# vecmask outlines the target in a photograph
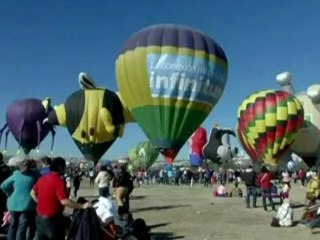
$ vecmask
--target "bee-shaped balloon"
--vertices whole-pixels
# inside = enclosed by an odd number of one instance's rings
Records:
[[[50,114],[47,120],[54,125],[66,126],[74,141],[86,159],[94,161],[96,163],[111,146],[118,137],[122,137],[125,123],[134,121],[130,113],[124,105],[119,94],[104,88],[97,87],[94,80],[87,73],[80,73],[79,78],[79,82],[81,89],[71,94],[64,103],[56,107],[54,111]]]

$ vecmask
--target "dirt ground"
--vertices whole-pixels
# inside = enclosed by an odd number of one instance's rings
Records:
[[[263,212],[261,198],[258,199],[258,209],[246,209],[244,199],[240,198],[214,198],[212,194],[214,188],[204,188],[201,184],[194,187],[186,186],[169,186],[159,185],[155,186],[146,186],[142,188],[135,189],[133,193],[134,197],[131,202],[133,213],[135,218],[140,217],[145,219],[148,225],[152,227],[152,232],[156,239],[170,239],[209,240],[213,239],[226,240],[236,239],[241,240],[289,239],[298,240],[319,239],[319,234],[312,234],[309,229],[299,225],[288,228],[274,228],[270,226],[273,211]],[[292,201],[294,205],[294,221],[298,220],[302,217],[305,191],[300,185],[294,185],[291,193]],[[242,184],[241,189],[246,189]],[[229,190],[233,186],[228,186]]]
[[[274,228],[270,226],[271,218],[273,213],[270,208],[270,212],[264,212],[262,208],[261,198],[258,199],[258,208],[254,209],[249,209],[245,208],[244,198],[214,198],[212,193],[214,188],[206,188],[201,185],[197,185],[193,187],[183,185],[179,186],[157,185],[146,185],[141,188],[135,188],[130,203],[134,218],[143,218],[151,228],[151,233],[154,239],[213,240],[211,239],[228,240],[236,239],[239,240],[250,240],[281,239],[304,240],[319,239],[320,233],[320,229],[313,234],[309,229],[299,225],[288,228]],[[302,216],[305,192],[306,189],[297,184],[292,186],[291,198],[294,206],[294,220],[297,221]],[[89,188],[87,181],[82,183],[82,188],[79,193],[80,196],[91,197],[97,194],[97,189]],[[241,189],[245,190],[244,186],[240,185]],[[229,190],[233,186],[227,186]]]

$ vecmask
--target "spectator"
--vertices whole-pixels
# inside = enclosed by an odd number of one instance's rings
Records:
[[[66,167],[66,161],[62,158],[58,157],[53,159],[51,166],[51,172],[47,175],[40,178],[34,186],[30,193],[32,197],[37,203],[37,215],[36,219],[37,235],[37,240],[58,239],[65,239],[65,230],[63,214],[64,208],[65,206],[76,209],[86,209],[92,205],[89,203],[80,204],[69,199],[69,195],[67,189],[66,184],[62,177],[65,171]]]
[[[308,183],[307,187],[306,196],[307,200],[312,201],[319,198],[320,180],[320,172],[319,172],[315,175],[313,175],[313,176]]]
[[[299,177],[299,178],[301,182],[301,186],[305,186],[306,175],[306,171],[301,168],[300,169],[298,173]]]
[[[90,186],[94,186],[95,174],[96,176],[94,169],[92,168],[90,168],[89,173],[89,178],[90,182],[89,183]]]
[[[129,211],[129,197],[133,189],[133,182],[131,177],[129,173],[127,172],[126,167],[125,165],[124,165],[120,167],[120,170],[118,174],[115,178],[114,180],[115,182],[114,186],[116,187],[116,199],[118,203],[118,206],[121,206],[128,211]]]
[[[263,208],[266,212],[267,210],[266,198],[268,198],[269,201],[273,211],[276,211],[274,203],[272,199],[271,193],[271,189],[272,185],[271,180],[273,179],[272,175],[269,171],[265,166],[263,166],[260,173],[259,174],[257,180],[257,186],[258,184],[261,190],[263,207]]]
[[[77,193],[80,187],[80,185],[82,178],[82,171],[78,168],[76,168],[73,175],[73,183],[74,197],[77,198]]]
[[[52,161],[50,157],[46,156],[41,159],[42,165],[42,169],[40,171],[41,176],[44,176],[49,174],[50,173],[50,169],[51,161]]]
[[[11,171],[10,167],[9,167],[5,164],[3,160],[3,156],[1,152],[0,153],[0,184],[11,175],[12,172]],[[7,195],[2,191],[0,191],[0,219],[3,219],[4,214],[2,214],[6,211]],[[4,227],[0,226],[0,233],[6,233],[6,229]]]
[[[276,217],[274,217],[272,222],[271,225],[271,226],[275,227],[279,227],[281,226],[285,227],[289,227],[293,225],[293,210],[290,205],[289,199],[287,198],[286,198],[278,209]]]
[[[96,177],[95,181],[98,185],[99,191],[99,196],[104,197],[109,197],[110,195],[109,186],[110,188],[110,183],[112,179],[112,177],[107,170],[107,167],[105,166],[101,166],[98,174]]]
[[[234,187],[230,192],[230,197],[238,197],[242,198],[243,197],[243,193],[241,188],[239,188],[237,180],[236,182],[235,180]]]
[[[246,207],[249,208],[250,208],[250,199],[251,195],[253,199],[252,202],[252,207],[255,208],[256,208],[257,191],[256,186],[256,181],[257,175],[253,168],[253,165],[249,165],[249,167],[242,173],[240,175],[244,182],[246,186]]]
[[[31,240],[34,238],[36,229],[35,226],[35,203],[31,197],[30,192],[38,177],[35,172],[31,170],[31,164],[29,160],[25,160],[20,163],[20,170],[16,170],[12,175],[1,184],[1,189],[5,192],[8,197],[8,209],[10,212],[10,224],[7,238],[8,240],[23,239],[27,239]],[[29,232],[28,239],[26,236],[28,227],[29,228]]]
[[[227,197],[228,195],[227,188],[226,190],[225,184],[226,183],[222,182],[221,183],[216,189],[214,193],[214,196],[221,197]]]

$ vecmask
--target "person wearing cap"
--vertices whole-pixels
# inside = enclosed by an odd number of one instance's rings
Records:
[[[63,213],[65,206],[75,209],[84,209],[91,207],[91,203],[87,202],[83,204],[77,203],[69,199],[69,194],[67,190],[66,184],[63,178],[64,173],[66,168],[66,163],[64,159],[60,157],[53,158],[51,165],[51,172],[47,175],[40,178],[36,183],[30,193],[32,197],[37,203],[37,215],[36,219],[37,233],[37,240],[51,239],[55,239],[59,240],[65,239],[65,229]]]
[[[10,212],[10,224],[7,238],[8,240],[23,239],[28,239],[32,240],[34,238],[36,229],[35,226],[35,210],[36,204],[29,194],[34,184],[36,183],[38,176],[31,168],[31,164],[29,160],[23,160],[20,164],[20,170],[16,170],[12,175],[1,184],[1,188],[5,193],[8,197],[8,209]],[[29,229],[29,233],[28,238],[26,237],[28,227]]]
[[[12,173],[12,172],[9,166],[6,165],[3,160],[3,156],[1,152],[0,153],[0,184],[9,177]],[[6,208],[7,199],[7,195],[2,191],[0,191],[0,219],[3,219],[4,213],[6,211],[7,207]],[[2,226],[0,226],[0,233],[6,233],[6,229]]]

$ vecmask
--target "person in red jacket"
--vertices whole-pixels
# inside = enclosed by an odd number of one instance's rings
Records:
[[[266,212],[267,210],[266,199],[267,197],[269,201],[273,211],[276,211],[274,203],[272,199],[271,193],[271,189],[272,185],[271,181],[273,178],[273,176],[265,166],[263,166],[257,178],[257,183],[259,186],[261,190],[263,207]]]

